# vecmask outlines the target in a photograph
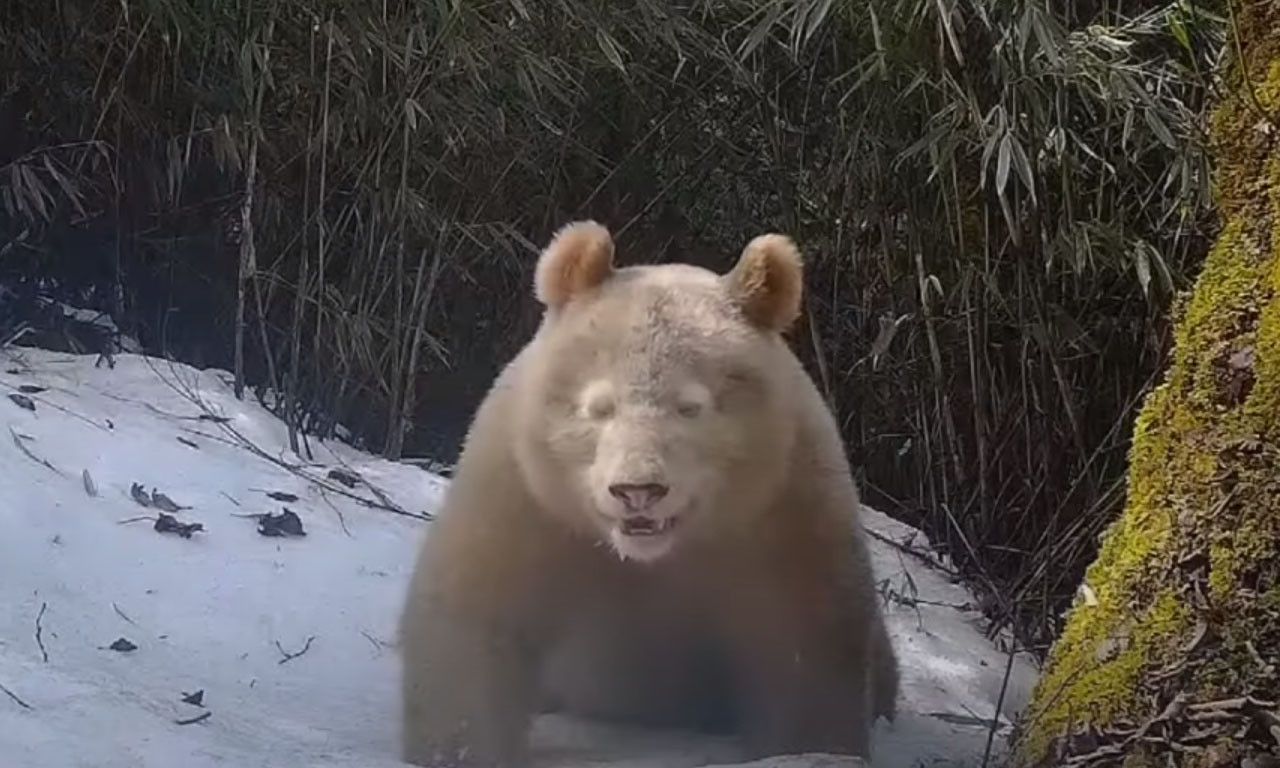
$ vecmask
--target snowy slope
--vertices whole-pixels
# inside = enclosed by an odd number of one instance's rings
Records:
[[[396,767],[398,662],[391,641],[409,568],[426,523],[414,516],[433,510],[447,481],[417,467],[376,459],[340,443],[312,443],[312,464],[290,452],[284,426],[250,399],[235,401],[226,372],[204,371],[136,355],[119,355],[113,369],[88,357],[12,348],[0,351],[0,606],[0,765],[28,768],[273,766]],[[878,733],[874,766],[980,765],[1008,658],[984,639],[974,614],[958,608],[972,597],[912,555],[874,539],[875,570],[891,590],[917,598],[916,606],[889,603],[891,628],[904,672],[899,722]],[[733,744],[704,737],[625,730],[546,716],[534,730],[543,765],[692,766],[735,761]],[[141,505],[130,490],[137,482],[145,499],[155,490],[185,508],[172,517],[204,526],[189,538],[154,530],[157,509]],[[286,508],[299,515],[306,537],[264,537],[251,516]],[[1006,691],[1000,734],[1029,694],[1035,670],[1018,658]],[[864,523],[881,537],[927,548],[923,535],[869,509]],[[364,481],[350,488],[327,474],[336,467],[356,472]],[[770,765],[812,766],[848,763],[809,757]],[[266,492],[294,494],[297,501],[274,501]],[[202,707],[182,701],[203,690]],[[112,650],[121,637],[137,649]]]

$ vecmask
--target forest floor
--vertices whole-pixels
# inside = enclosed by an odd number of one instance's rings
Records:
[[[0,349],[0,605],[0,752],[10,766],[101,768],[294,766],[384,768],[399,766],[396,621],[415,552],[448,480],[412,464],[384,461],[337,441],[311,443],[311,461],[290,451],[286,427],[251,396],[235,399],[229,374],[128,353],[106,361],[31,348]],[[1030,661],[1003,651],[985,637],[973,596],[949,576],[922,534],[871,509],[862,510],[903,676],[898,720],[877,726],[874,766],[982,766],[997,702],[1004,696],[992,746],[992,765],[1001,753],[1011,720],[1026,703],[1037,673]],[[688,767],[740,761],[734,742],[694,734],[640,731],[545,715],[536,722],[534,738],[540,766]],[[796,766],[837,765],[840,761],[810,757],[769,763]]]

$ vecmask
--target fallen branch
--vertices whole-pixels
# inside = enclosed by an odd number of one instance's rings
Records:
[[[233,427],[225,417],[215,414],[191,387],[185,384],[174,370],[173,381],[162,375],[147,358],[147,365],[173,391],[199,409],[207,420],[235,439],[229,439],[190,429],[184,431],[236,446],[278,466],[312,484],[356,501],[364,506],[424,521],[430,521],[434,519],[429,513],[417,513],[406,510],[394,503],[389,497],[366,480],[365,484],[379,500],[375,501],[330,484],[280,457],[272,456],[256,445]]]
[[[105,426],[89,418],[70,409],[40,397],[34,397],[33,399],[41,404],[67,414],[96,428],[110,434],[111,430]]]
[[[241,448],[258,457],[278,466],[320,489],[332,492],[350,499],[368,508],[376,509],[424,521],[430,521],[434,519],[429,513],[417,513],[406,510],[393,503],[386,495],[365,481],[365,485],[376,495],[380,496],[384,501],[376,501],[347,490],[282,459],[271,455],[254,444],[233,428],[226,424],[218,424],[222,429],[232,435],[235,439],[230,439],[198,430],[184,430],[191,433],[235,447]]]

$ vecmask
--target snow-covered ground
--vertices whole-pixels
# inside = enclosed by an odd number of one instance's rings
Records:
[[[413,555],[428,523],[414,516],[433,510],[447,481],[416,467],[377,459],[340,443],[312,443],[312,463],[290,452],[284,426],[250,397],[236,401],[226,371],[204,371],[136,355],[119,355],[114,368],[84,357],[13,347],[0,351],[0,621],[0,765],[26,768],[186,768],[280,766],[388,768],[397,765],[397,659],[391,640]],[[928,550],[923,535],[872,510],[865,510],[878,575],[894,593],[916,598],[914,606],[891,600],[887,609],[903,672],[898,722],[877,732],[873,766],[980,766],[1009,657],[984,638],[978,616],[962,607],[972,596],[890,540]],[[549,716],[538,720],[534,738],[544,766],[692,766],[734,762],[734,744],[706,737],[611,728]],[[1028,697],[1036,670],[1019,656],[1010,673],[994,749],[998,755],[1010,721]],[[286,509],[296,512],[306,536],[265,536],[253,516]],[[184,507],[172,519],[204,526],[188,538],[153,527],[168,500]],[[814,766],[844,763],[811,758],[770,765]],[[329,474],[335,469],[360,476],[352,488]],[[199,705],[183,700],[203,691]]]

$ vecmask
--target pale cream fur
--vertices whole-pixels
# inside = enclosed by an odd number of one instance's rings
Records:
[[[871,720],[894,715],[899,673],[873,586],[866,544],[856,516],[858,499],[833,417],[781,334],[799,314],[802,273],[798,250],[784,235],[764,235],[749,242],[733,271],[723,275],[683,264],[615,268],[608,230],[584,221],[559,231],[538,260],[534,291],[547,309],[534,338],[501,373],[477,412],[440,513],[430,527],[410,584],[401,626],[403,662],[403,757],[418,765],[525,766],[530,716],[546,707],[652,725],[735,728],[752,755],[821,751],[869,755]],[[628,535],[637,514],[643,524],[677,524],[646,536]]]

